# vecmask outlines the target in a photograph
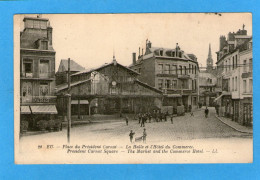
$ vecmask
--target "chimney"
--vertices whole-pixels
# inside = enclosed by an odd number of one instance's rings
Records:
[[[52,30],[53,30],[51,26],[48,26],[47,29],[47,39],[49,40],[49,44],[52,45]]]
[[[151,48],[152,46],[152,44],[149,40],[148,44],[148,48]]]
[[[138,60],[140,57],[140,46],[139,49]]]
[[[132,53],[132,57],[133,65],[137,64],[136,63],[136,53],[134,53],[136,52]]]
[[[143,47],[142,49],[142,57],[143,55]]]
[[[220,36],[220,50],[219,48],[220,52],[224,47],[226,43],[226,37],[224,36]]]

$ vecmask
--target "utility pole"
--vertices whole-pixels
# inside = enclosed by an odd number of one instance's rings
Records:
[[[68,92],[67,97],[68,95],[67,110],[67,119],[68,123],[67,132],[67,142],[70,143],[70,138],[71,122],[71,102],[70,87],[70,80],[71,82],[70,75],[70,58],[68,58]]]

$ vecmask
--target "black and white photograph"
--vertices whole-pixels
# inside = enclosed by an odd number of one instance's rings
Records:
[[[253,62],[252,13],[130,13],[127,14],[14,14],[14,116],[15,164],[139,164],[220,163],[253,163]]]

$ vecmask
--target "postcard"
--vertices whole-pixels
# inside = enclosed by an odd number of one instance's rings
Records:
[[[134,14],[14,14],[14,110],[15,164],[125,164],[228,163],[253,163],[253,96],[252,13],[137,13]]]

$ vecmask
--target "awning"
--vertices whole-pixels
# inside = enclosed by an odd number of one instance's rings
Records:
[[[80,104],[89,104],[88,100],[80,100]],[[73,100],[72,99],[71,104],[78,104],[78,100]]]
[[[20,109],[20,113],[23,114],[31,114],[31,110],[30,110],[29,106],[21,106]]]
[[[57,114],[57,110],[55,105],[44,105],[40,106],[30,106],[33,114]]]

